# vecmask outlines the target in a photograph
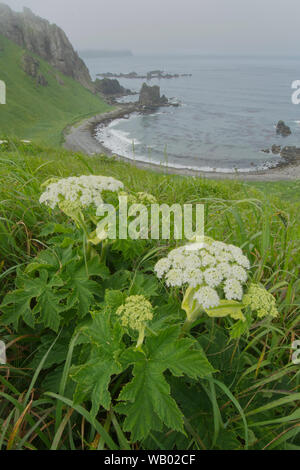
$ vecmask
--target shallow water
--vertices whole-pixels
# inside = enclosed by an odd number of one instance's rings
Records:
[[[262,153],[261,149],[270,147],[274,144],[285,145],[300,145],[300,105],[293,105],[291,99],[292,94],[291,83],[295,80],[300,79],[299,58],[265,57],[168,56],[134,56],[123,58],[106,58],[85,60],[93,77],[99,72],[132,72],[145,73],[151,70],[159,69],[172,73],[192,73],[192,77],[185,77],[174,79],[151,80],[150,85],[159,84],[163,93],[170,98],[175,98],[183,104],[178,108],[161,108],[158,112],[147,115],[134,114],[128,119],[120,119],[113,122],[105,129],[100,129],[98,137],[113,152],[138,160],[166,164],[170,166],[229,172],[235,169],[247,171],[276,165],[281,157]],[[276,136],[275,129],[276,124],[281,118],[292,128],[292,136],[285,138]],[[144,80],[132,79],[119,79],[121,85],[138,92]]]

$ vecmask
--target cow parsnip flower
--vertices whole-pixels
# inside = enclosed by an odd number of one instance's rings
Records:
[[[159,278],[162,278],[164,274],[168,272],[171,266],[171,260],[167,258],[161,258],[157,263],[155,267],[156,273]]]
[[[224,275],[216,268],[209,268],[204,271],[204,277],[206,284],[212,288],[216,287],[220,285],[224,278]]]
[[[166,285],[170,287],[181,287],[183,282],[183,270],[182,270],[178,268],[172,268],[174,269],[170,269],[168,273],[166,275]]]
[[[278,317],[278,311],[276,305],[276,301],[273,295],[270,293],[263,287],[257,284],[251,284],[247,293],[243,298],[243,304],[250,307],[252,311],[257,313],[258,318],[263,318],[269,316],[273,318]]]
[[[183,330],[189,330],[198,317],[205,312],[211,317],[222,317],[229,316],[236,320],[245,320],[242,310],[243,306],[242,300],[244,293],[244,287],[248,278],[247,271],[250,267],[250,262],[239,247],[214,240],[208,236],[189,244],[172,250],[168,255],[157,262],[154,269],[158,278],[162,279],[168,287],[181,288],[183,292],[182,308],[187,315]]]
[[[60,179],[51,179],[44,183],[45,190],[40,198],[40,203],[45,204],[53,209],[64,201],[76,205],[75,207],[86,208],[92,205],[97,206],[103,204],[103,192],[108,191],[117,192],[124,187],[123,183],[111,177],[90,175],[88,176],[72,177]]]
[[[231,300],[237,300],[241,301],[243,297],[243,289],[241,284],[238,280],[234,279],[227,279],[224,284],[224,290],[226,298],[226,299]]]
[[[250,263],[240,248],[233,245],[228,245],[224,243],[205,237],[203,241],[189,244],[175,249],[170,252],[167,257],[160,259],[157,263],[154,269],[159,279],[163,279],[168,287],[180,287],[186,289],[192,288],[194,293],[194,298],[204,310],[217,307],[220,303],[220,299],[223,297],[227,300],[241,300],[243,295],[243,285],[247,282],[248,276],[247,271],[250,267]]]
[[[189,268],[184,271],[183,278],[184,282],[189,283],[190,287],[194,287],[195,288],[203,283],[203,272],[198,268],[192,269],[194,268]]]
[[[216,307],[220,304],[220,299],[218,294],[215,289],[212,288],[208,286],[203,286],[205,287],[200,287],[196,292],[194,296],[194,299],[198,301],[199,305],[200,305],[205,309],[210,309]]]
[[[134,330],[139,332],[139,336],[137,344],[137,347],[141,346],[144,340],[145,330],[147,323],[153,319],[153,308],[151,304],[144,296],[140,295],[135,295],[127,298],[124,304],[117,309],[116,313],[120,318],[120,322],[123,327]]]

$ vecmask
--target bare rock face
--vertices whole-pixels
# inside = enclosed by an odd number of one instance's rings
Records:
[[[44,59],[51,65],[64,74],[71,77],[93,92],[94,89],[88,69],[82,60],[75,51],[63,30],[54,24],[50,24],[47,20],[41,18],[32,13],[31,9],[25,8],[22,13],[12,11],[8,6],[0,3],[0,33],[23,48],[34,53]]]
[[[143,83],[140,93],[139,100],[139,104],[142,106],[151,108],[156,107],[157,107],[168,104],[168,99],[163,95],[161,98],[160,93],[160,87],[156,85],[154,86],[149,86],[145,83]]]
[[[38,77],[37,76],[40,64],[39,63],[35,58],[30,55],[26,53],[25,53],[22,58],[22,67],[26,74],[34,78]]]
[[[286,125],[284,121],[280,120],[277,125],[276,128],[276,132],[277,134],[285,137],[290,135],[292,133],[290,127]]]
[[[27,53],[25,53],[22,58],[22,67],[25,73],[34,79],[35,79],[37,84],[41,86],[48,86],[48,82],[46,78],[40,73],[39,72],[40,62],[34,58],[34,57]]]

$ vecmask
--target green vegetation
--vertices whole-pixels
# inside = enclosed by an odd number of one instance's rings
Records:
[[[94,95],[77,82],[55,70],[46,62],[40,58],[36,57],[40,64],[39,72],[47,79],[48,86],[37,85],[35,79],[25,73],[21,67],[22,57],[25,51],[12,42],[0,35],[0,79],[6,83],[7,93],[7,104],[0,107],[0,138],[5,138],[6,134],[11,137],[15,136],[22,139],[33,140],[57,147],[62,141],[62,133],[66,126],[82,119],[111,109],[99,97]]]
[[[60,149],[55,150],[34,144],[22,144],[16,140],[0,147],[0,337],[8,346],[8,364],[0,367],[0,448],[5,449],[247,449],[300,449],[300,367],[292,362],[292,342],[299,337],[300,260],[299,182],[276,183],[275,196],[267,187],[235,181],[216,182],[199,178],[171,176],[148,171],[100,155],[92,158]],[[204,203],[206,210],[206,236],[240,247],[251,263],[250,280],[259,283],[274,295],[279,315],[275,319],[259,318],[245,309],[246,321],[203,315],[193,318],[194,323],[185,330],[186,314],[182,307],[182,289],[168,289],[154,274],[154,265],[176,245],[175,241],[101,241],[93,246],[86,241],[96,219],[88,212],[83,219],[68,209],[69,217],[64,214],[65,206],[52,210],[39,203],[41,184],[50,178],[92,174],[111,176],[123,182],[126,191],[133,195],[143,191],[154,195],[159,203]],[[128,322],[128,306],[130,302],[141,305],[138,320]],[[85,231],[75,225],[71,218],[80,222]]]

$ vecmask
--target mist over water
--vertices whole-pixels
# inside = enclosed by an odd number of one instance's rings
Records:
[[[160,84],[162,94],[180,101],[182,105],[178,108],[161,108],[155,113],[144,115],[133,114],[129,119],[120,119],[111,123],[107,128],[99,129],[98,138],[113,152],[133,159],[179,167],[229,172],[235,170],[248,171],[276,165],[280,160],[278,156],[262,153],[261,149],[270,148],[273,144],[284,145],[299,145],[300,129],[300,106],[293,105],[291,101],[292,90],[291,85],[293,80],[300,79],[299,58],[266,57],[166,56],[135,56],[120,58],[106,58],[85,60],[94,79],[99,72],[129,72],[134,71],[144,74],[149,71],[159,69],[171,73],[192,73],[192,77],[183,77],[175,79],[152,80],[149,84]],[[275,128],[277,121],[282,119],[291,127],[292,135],[286,138],[276,136]],[[138,92],[143,80],[119,79],[121,85]]]

